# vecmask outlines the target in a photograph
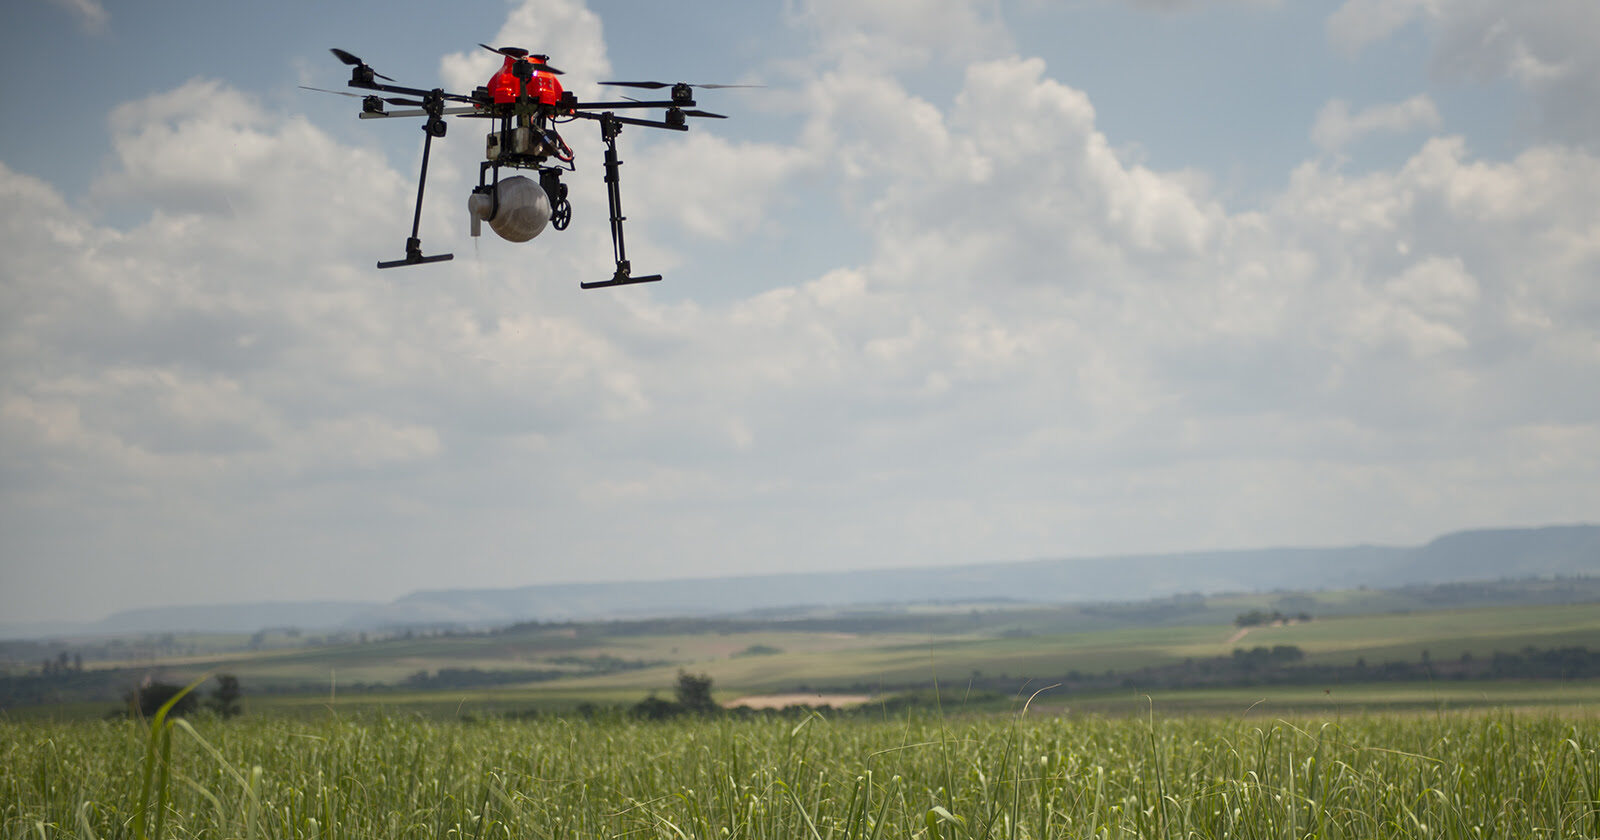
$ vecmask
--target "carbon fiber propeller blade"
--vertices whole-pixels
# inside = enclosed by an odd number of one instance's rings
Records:
[[[338,48],[331,48],[331,52],[342,62],[351,66],[362,66],[366,63],[356,56],[349,52]],[[392,78],[374,71],[372,76],[393,82]]]
[[[597,84],[604,85],[630,87],[646,89],[657,89],[673,87],[675,83],[667,83],[655,81],[604,81]],[[764,85],[722,84],[689,84],[687,87],[705,89],[745,88],[758,88],[765,87]]]
[[[331,90],[301,85],[301,89],[363,99],[368,99],[368,95],[353,93],[346,91]],[[383,97],[382,101],[389,104],[420,107],[425,104],[419,100],[394,97]]]
[[[520,59],[530,56],[529,50],[517,47],[494,47],[481,43],[479,45],[487,50],[515,59]],[[534,56],[536,66],[543,72],[548,72],[555,75],[563,75],[563,72],[551,66],[538,56]]]

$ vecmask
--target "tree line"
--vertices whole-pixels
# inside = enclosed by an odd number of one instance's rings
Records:
[[[1440,680],[1600,679],[1600,651],[1577,646],[1543,649],[1529,646],[1514,652],[1499,651],[1481,658],[1466,652],[1454,659],[1434,660],[1426,650],[1414,661],[1390,660],[1370,665],[1363,657],[1346,664],[1305,664],[1303,651],[1295,645],[1280,645],[1271,647],[1235,648],[1229,656],[1186,659],[1179,662],[1120,671],[1112,669],[1092,674],[1073,670],[1057,678],[988,676],[975,672],[970,683],[972,687],[1012,693],[1027,685],[1056,682],[1062,691],[1098,691],[1114,689],[1177,689],[1211,687],[1245,687],[1255,685],[1319,685]]]
[[[154,681],[130,690],[123,696],[124,708],[113,711],[112,716],[128,715],[147,719],[155,716],[162,706],[176,698],[168,712],[168,717],[192,715],[204,707],[225,720],[242,714],[241,699],[243,695],[239,680],[232,674],[219,674],[216,678],[217,683],[203,699],[198,691],[185,692],[185,687],[169,683]]]
[[[1279,624],[1308,622],[1313,619],[1310,614],[1302,611],[1294,615],[1290,615],[1278,610],[1268,611],[1258,609],[1239,614],[1234,621],[1234,625],[1241,628]]]

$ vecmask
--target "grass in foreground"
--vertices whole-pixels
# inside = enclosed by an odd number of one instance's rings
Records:
[[[1007,716],[862,720],[689,720],[660,725],[622,721],[543,720],[440,723],[407,716],[179,723],[173,731],[168,795],[158,813],[140,813],[140,782],[150,730],[139,723],[0,724],[0,816],[6,837],[133,838],[135,824],[155,827],[147,837],[327,838],[621,838],[765,840],[914,837],[929,840],[1017,840],[1021,838],[1365,838],[1600,837],[1600,728],[1593,719],[1501,712],[1466,716],[1365,716],[1338,721]]]

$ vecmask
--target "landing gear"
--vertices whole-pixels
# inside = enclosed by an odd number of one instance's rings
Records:
[[[663,276],[655,275],[631,277],[631,265],[626,257],[623,223],[625,219],[621,212],[619,177],[619,169],[622,162],[617,156],[616,139],[621,130],[622,121],[609,111],[599,117],[602,138],[606,145],[605,162],[607,191],[616,270],[611,280],[580,283],[581,288],[588,289],[659,281]]]
[[[428,118],[422,127],[425,133],[425,140],[418,185],[413,224],[411,235],[406,242],[406,256],[399,260],[377,262],[377,268],[381,269],[452,260],[453,254],[424,256],[421,250],[419,234],[421,212],[432,140],[436,137],[444,137],[448,125],[443,121],[444,97],[442,89],[434,89],[422,98],[422,106]]]

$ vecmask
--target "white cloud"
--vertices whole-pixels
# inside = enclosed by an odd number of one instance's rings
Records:
[[[1353,52],[1389,36],[1412,21],[1421,21],[1431,29],[1434,64],[1437,73],[1447,78],[1488,81],[1507,77],[1531,93],[1542,137],[1600,151],[1600,52],[1593,48],[1600,35],[1600,5],[1587,0],[1550,0],[1533,4],[1519,0],[1348,0],[1327,19],[1328,38],[1337,46]]]
[[[816,170],[816,158],[797,148],[755,143],[731,143],[698,127],[689,134],[652,145],[647,153],[629,154],[627,182],[630,197],[635,189],[649,204],[627,203],[630,208],[639,206],[636,216],[671,222],[696,235],[725,240],[739,234],[751,233],[767,215],[766,205],[783,194],[785,183],[802,171]]]
[[[1337,152],[1369,135],[1377,133],[1405,133],[1420,129],[1437,129],[1441,121],[1437,107],[1427,95],[1418,95],[1402,102],[1375,105],[1352,114],[1348,102],[1337,99],[1329,101],[1319,112],[1311,133],[1312,141],[1326,153]]]
[[[1282,0],[1121,0],[1134,7],[1152,11],[1168,13],[1186,11],[1194,8],[1211,4],[1238,5],[1276,6],[1281,4]],[[1049,0],[1033,0],[1040,3],[1047,2]]]
[[[1532,94],[1537,127],[1542,137],[1600,152],[1600,52],[1593,47],[1600,41],[1600,5],[1586,0],[1551,0],[1539,3],[1522,3],[1509,0],[1457,0],[1438,21],[1439,37],[1435,63],[1444,72],[1477,79],[1511,78]]]
[[[109,23],[109,14],[102,3],[97,0],[51,0],[57,4],[73,13],[88,30],[96,32],[103,31]]]
[[[959,78],[961,68],[973,60],[1005,53],[1010,50],[1011,38],[1002,21],[999,4],[993,0],[883,0],[869,4],[847,0],[802,0],[790,14],[795,22],[810,29],[817,36],[819,52],[852,71],[877,72],[921,68],[931,64],[943,69],[952,79]]]
[[[1381,39],[1387,38],[1402,27],[1421,17],[1437,14],[1441,7],[1449,5],[1453,0],[1346,0],[1327,20],[1328,36],[1335,46],[1353,52]]]

